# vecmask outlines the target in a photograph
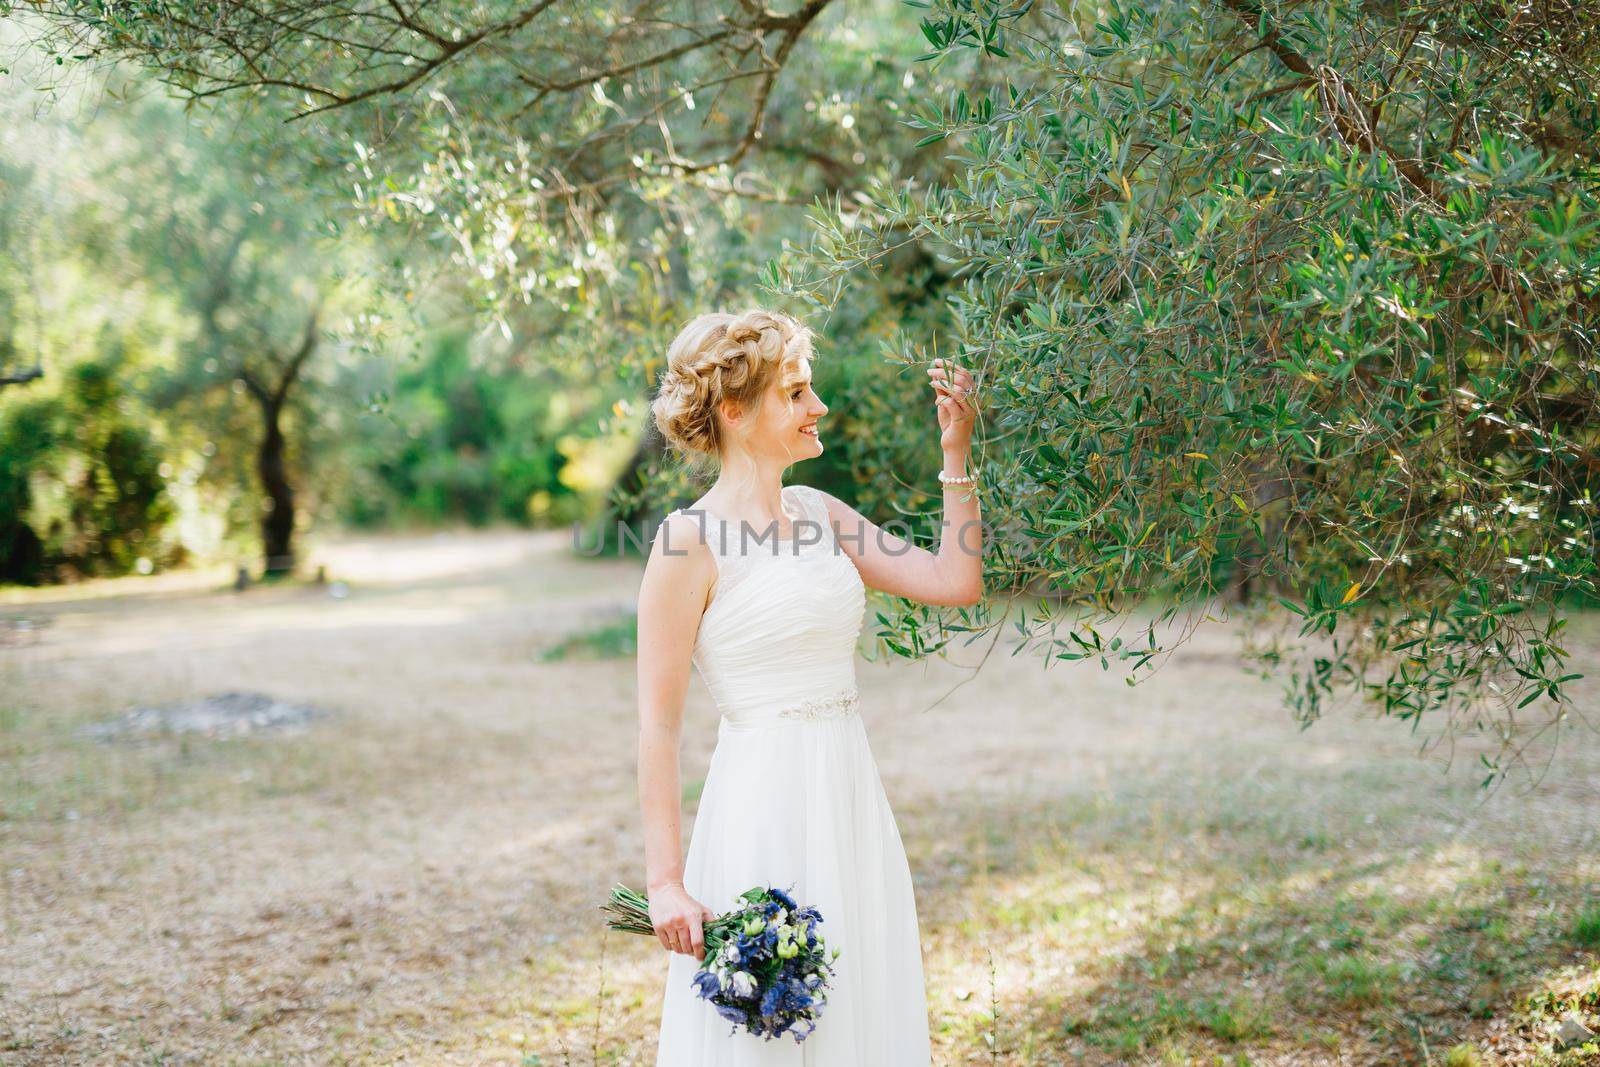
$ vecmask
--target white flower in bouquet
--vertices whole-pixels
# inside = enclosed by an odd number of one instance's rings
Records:
[[[749,998],[756,992],[757,986],[755,978],[746,971],[734,971],[731,977],[731,988],[735,996],[742,998]]]

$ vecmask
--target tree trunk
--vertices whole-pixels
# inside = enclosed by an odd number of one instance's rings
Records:
[[[294,493],[287,474],[287,448],[282,426],[282,414],[288,395],[317,344],[316,328],[321,303],[312,309],[300,348],[286,361],[271,388],[247,370],[242,370],[238,377],[259,403],[265,428],[257,456],[257,472],[268,507],[262,522],[264,577],[292,573],[294,566],[293,532],[295,525]]]
[[[262,521],[262,537],[264,556],[264,572],[267,577],[291,573],[294,566],[293,534],[295,518],[293,489],[287,478],[286,447],[281,425],[281,405],[266,404],[262,406],[265,430],[257,455],[257,472],[269,507]]]

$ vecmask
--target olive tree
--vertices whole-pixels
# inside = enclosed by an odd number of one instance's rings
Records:
[[[994,543],[991,577],[1115,618],[1156,592],[1172,604],[1135,639],[1107,638],[1089,621],[1061,633],[1059,605],[1046,598],[1020,628],[1054,658],[1128,661],[1134,674],[1165,653],[1157,625],[1240,584],[1261,592],[1251,654],[1288,677],[1291,706],[1309,724],[1334,690],[1346,689],[1439,738],[1482,727],[1500,743],[1480,756],[1492,782],[1535,736],[1572,719],[1561,605],[1594,589],[1600,442],[1596,332],[1600,319],[1600,23],[1574,3],[1508,7],[1445,0],[1188,3],[1151,0],[1055,6],[946,0],[925,9],[926,64],[979,55],[993,73],[993,89],[930,100],[908,120],[962,162],[958,177],[916,191],[880,185],[850,218],[817,211],[813,253],[781,279],[824,306],[890,248],[921,243],[959,271],[954,350],[987,380],[986,516],[1009,533]],[[898,619],[907,648],[950,634],[937,620],[912,611]]]

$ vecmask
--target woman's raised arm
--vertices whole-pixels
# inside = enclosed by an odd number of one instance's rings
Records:
[[[983,597],[982,570],[983,539],[976,493],[968,486],[947,486],[944,491],[945,511],[941,540],[936,554],[878,526],[838,498],[823,492],[838,545],[853,560],[866,586],[926,604],[960,606],[975,604]]]
[[[866,586],[923,603],[956,606],[972,605],[982,598],[983,533],[977,495],[974,485],[944,485],[944,514],[940,544],[935,554],[877,526],[849,505],[823,492],[838,544],[852,558]],[[927,369],[938,418],[944,475],[958,477],[968,475],[971,436],[976,416],[976,383],[970,371],[945,359],[936,359]]]

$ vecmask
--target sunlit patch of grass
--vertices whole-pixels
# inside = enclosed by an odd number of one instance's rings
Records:
[[[1484,1062],[1477,1048],[1469,1043],[1460,1043],[1447,1050],[1441,1060],[1442,1067],[1484,1067]]]
[[[1376,958],[1372,953],[1363,952],[1313,956],[1306,964],[1320,981],[1322,995],[1330,1005],[1340,1008],[1362,1008],[1391,1003],[1404,976],[1401,966]]]
[[[1600,949],[1600,898],[1590,902],[1579,912],[1570,929],[1569,936],[1576,943],[1587,948]]]
[[[1261,1040],[1272,1036],[1275,1030],[1268,1006],[1239,994],[1222,997],[1173,995],[1162,989],[1151,990],[1143,985],[1129,984],[1112,992],[1110,1001],[1089,1011],[1087,1015],[1063,1023],[1063,1031],[1083,1037],[1093,1044],[1121,1054],[1134,1054],[1186,1036],[1210,1036],[1227,1043]]]
[[[953,852],[953,862],[972,873],[971,904],[945,930],[954,937],[957,956],[935,960],[943,974],[956,978],[953,1001],[934,997],[935,1015],[950,1047],[975,1049],[981,1058],[991,1029],[986,973],[959,945],[994,944],[1004,963],[997,983],[1002,1043],[1009,1054],[1033,1043],[1057,1055],[1062,1038],[1076,1039],[1116,1058],[1153,1053],[1172,1062],[1193,1062],[1202,1050],[1263,1040],[1274,1036],[1274,1007],[1261,997],[1208,981],[1192,988],[1183,980],[1202,966],[1184,932],[1224,896],[1216,874],[1228,860],[1218,856],[1215,866],[1199,856],[1171,851],[1165,828],[1118,825],[1132,814],[1127,808],[1094,817],[1091,803],[1081,812],[1072,805],[1026,815],[1033,832],[1025,837],[999,832],[1023,817],[963,828],[968,840]],[[1106,838],[1141,841],[1140,851],[1106,850]],[[1061,833],[1063,826],[1084,826],[1080,845]],[[1154,944],[1166,944],[1169,950],[1143,954]]]
[[[590,629],[571,634],[552,644],[540,653],[539,660],[545,662],[579,658],[610,659],[632,656],[637,652],[637,616],[630,613]]]

